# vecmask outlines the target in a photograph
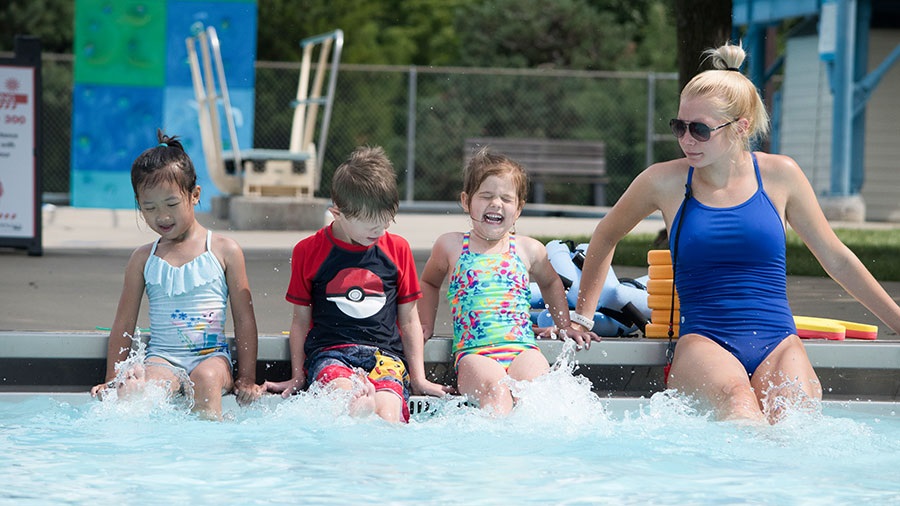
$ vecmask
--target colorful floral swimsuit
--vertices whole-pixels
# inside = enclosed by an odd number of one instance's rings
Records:
[[[538,349],[530,320],[530,280],[527,268],[515,250],[515,234],[510,234],[508,252],[496,254],[480,254],[469,251],[470,233],[463,236],[462,251],[449,281],[448,298],[454,330],[453,350],[455,357],[454,366],[458,367],[459,361],[469,353],[491,357],[507,368],[520,352],[530,349]]]

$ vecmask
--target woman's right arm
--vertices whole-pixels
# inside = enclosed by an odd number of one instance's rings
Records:
[[[797,163],[789,157],[768,155],[778,165],[781,185],[789,191],[785,211],[785,216],[792,228],[801,238],[828,274],[849,293],[896,333],[900,333],[900,307],[875,278],[852,250],[842,243],[831,227],[819,205],[813,188]]]
[[[595,312],[607,274],[611,265],[616,244],[641,221],[659,208],[657,201],[658,188],[666,186],[659,180],[666,178],[661,172],[667,172],[660,163],[647,169],[636,177],[610,211],[596,226],[590,240],[583,267],[576,309],[577,313],[586,316],[592,316]]]
[[[107,349],[107,368],[104,382],[92,388],[91,392],[94,396],[116,377],[115,364],[126,359],[132,345],[132,338],[135,332],[145,283],[143,274],[144,266],[149,255],[149,244],[133,252],[126,267],[123,288],[119,301],[114,321],[110,330]]]

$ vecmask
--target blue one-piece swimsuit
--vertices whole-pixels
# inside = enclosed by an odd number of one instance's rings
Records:
[[[672,223],[678,224],[681,219],[675,279],[680,302],[680,335],[699,334],[716,342],[734,355],[751,376],[763,361],[785,338],[797,332],[786,294],[785,231],[781,218],[764,190],[756,158],[752,156],[759,189],[746,201],[734,207],[716,208],[704,205],[693,198],[685,199]],[[674,252],[676,231],[670,233],[670,249]],[[690,189],[693,171],[691,166],[686,183]]]

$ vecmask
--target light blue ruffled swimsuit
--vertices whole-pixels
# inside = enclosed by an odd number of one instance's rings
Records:
[[[211,250],[211,231],[208,231],[205,252],[182,266],[176,268],[155,254],[159,240],[155,242],[144,268],[145,287],[149,302],[150,334],[146,357],[160,357],[189,373],[205,359],[216,356],[223,356],[231,363],[230,353],[224,332],[228,291],[224,270]]]

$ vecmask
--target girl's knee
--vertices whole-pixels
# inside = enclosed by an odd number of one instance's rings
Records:
[[[505,370],[500,364],[493,360],[482,357],[475,357],[479,360],[474,360],[461,361],[457,371],[458,381],[463,384],[486,385],[491,385],[496,383],[503,379],[507,374]]]
[[[228,371],[217,363],[212,363],[208,364],[204,363],[197,367],[191,372],[190,377],[191,381],[195,384],[195,388],[214,389],[224,390],[228,389],[230,382],[230,375]]]

